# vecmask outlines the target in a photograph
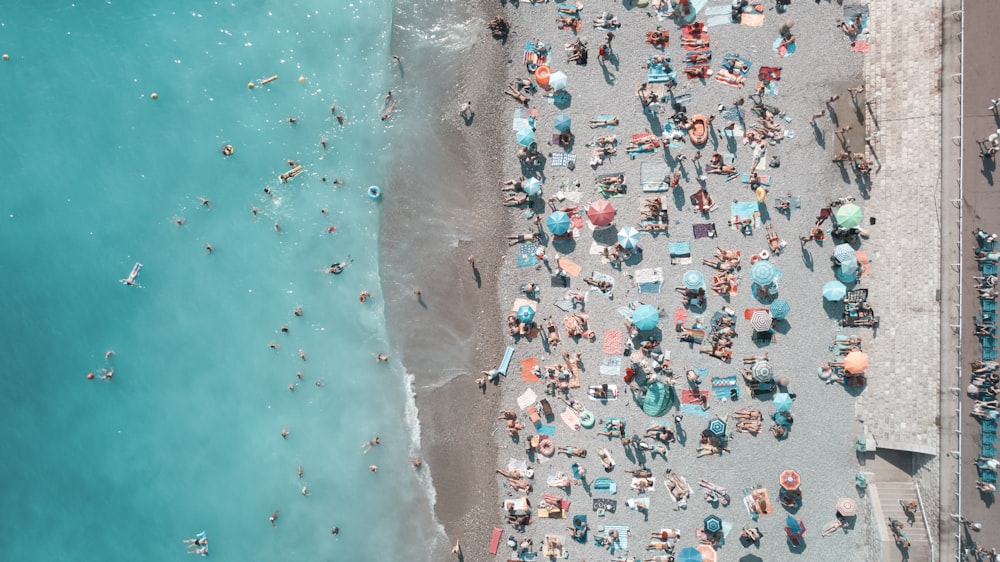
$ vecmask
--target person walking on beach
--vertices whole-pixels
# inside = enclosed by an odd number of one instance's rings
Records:
[[[474,115],[471,101],[467,101],[461,105],[459,114],[465,121],[469,121]]]

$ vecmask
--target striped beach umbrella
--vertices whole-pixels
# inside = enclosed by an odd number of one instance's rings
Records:
[[[753,312],[750,321],[752,329],[757,332],[765,332],[771,329],[773,322],[772,316],[769,310],[761,309]]]
[[[843,228],[856,228],[860,226],[863,214],[860,207],[852,203],[848,203],[838,208],[834,215],[837,225]]]
[[[709,422],[708,427],[709,432],[713,434],[714,436],[722,438],[726,436],[726,423],[723,419],[719,418],[714,418]]]
[[[846,262],[850,262],[852,261],[856,263],[856,256],[853,247],[848,244],[840,244],[835,247],[833,257],[841,266]]]
[[[845,517],[857,516],[857,505],[856,501],[850,498],[838,498],[836,505],[836,512]]]
[[[555,211],[548,216],[546,222],[548,229],[553,235],[560,236],[565,234],[569,231],[571,224],[570,218],[564,211]]]
[[[780,473],[779,478],[779,482],[782,488],[789,491],[798,489],[801,484],[801,479],[799,474],[795,470],[787,469]]]
[[[779,299],[772,302],[769,307],[772,317],[776,319],[785,319],[790,312],[790,305],[788,301],[783,299]]]
[[[755,380],[759,382],[770,382],[773,378],[773,371],[768,361],[759,361],[754,363],[751,369],[752,374]]]
[[[618,232],[617,236],[618,244],[627,249],[634,249],[638,247],[640,236],[640,232],[633,227],[629,226],[625,226]]]

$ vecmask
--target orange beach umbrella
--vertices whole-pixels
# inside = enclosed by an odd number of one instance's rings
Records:
[[[870,363],[867,354],[860,351],[852,351],[844,358],[844,369],[849,373],[854,375],[863,373]]]

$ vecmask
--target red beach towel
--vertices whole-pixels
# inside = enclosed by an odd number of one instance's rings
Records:
[[[707,400],[708,396],[708,391],[704,391],[682,390],[682,403],[687,404],[691,404],[700,405],[701,403],[699,400],[699,395],[704,396]]]
[[[538,358],[532,357],[521,360],[521,372],[522,380],[528,382],[537,382],[541,380],[539,376],[534,373],[534,368],[539,365]]]
[[[870,51],[870,43],[867,41],[854,41],[851,45],[850,50],[854,52],[866,53]]]
[[[499,547],[499,544],[503,534],[503,530],[497,527],[493,527],[492,535],[489,552],[492,555],[496,555]]]
[[[604,338],[603,353],[611,355],[621,355],[623,351],[623,333],[619,330],[607,330],[604,334]]]

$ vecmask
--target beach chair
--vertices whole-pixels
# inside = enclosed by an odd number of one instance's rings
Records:
[[[981,444],[981,456],[983,457],[990,458],[995,457],[998,453],[996,446],[992,444]]]
[[[981,424],[984,432],[997,433],[998,425],[996,421],[987,419],[982,421]]]
[[[997,349],[995,348],[983,349],[982,356],[983,360],[995,360],[998,358]]]
[[[998,267],[997,263],[991,262],[983,262],[983,267],[982,267],[984,275],[998,275]]]
[[[985,312],[997,312],[997,303],[995,300],[981,299],[982,309]]]

